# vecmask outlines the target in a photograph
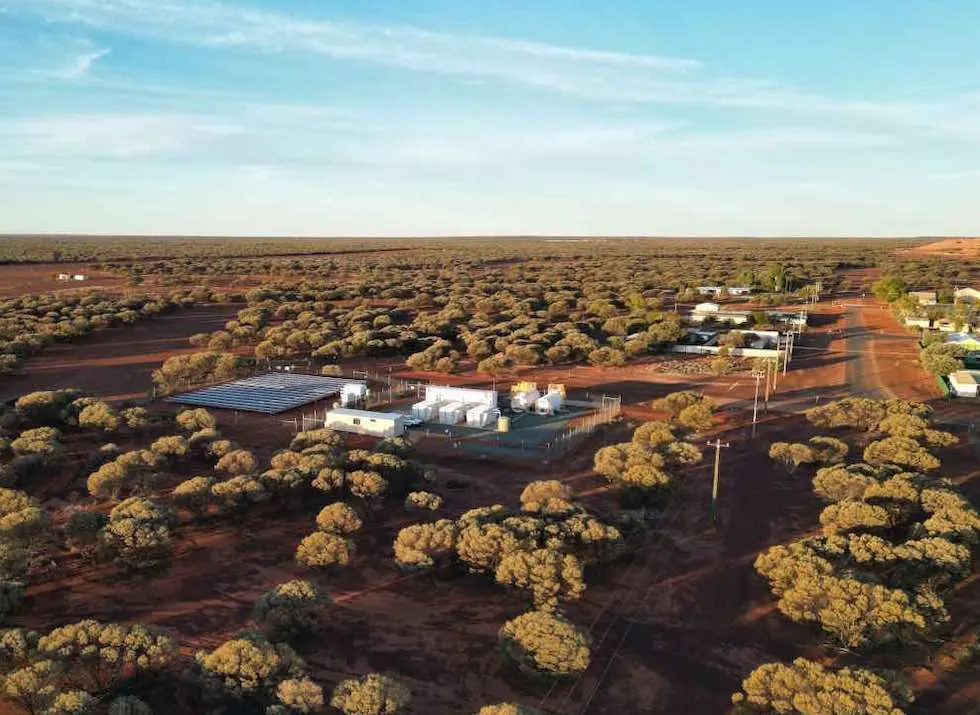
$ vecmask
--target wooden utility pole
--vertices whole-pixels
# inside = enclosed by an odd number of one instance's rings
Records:
[[[787,337],[787,340],[784,348],[785,352],[783,360],[783,375],[785,376],[788,368],[788,364],[790,355],[792,350],[793,339],[794,333],[790,332]]]
[[[765,394],[764,398],[765,402],[765,408],[768,412],[768,406],[770,394],[770,373],[771,361],[767,359],[765,362],[766,367],[765,372]]]
[[[711,446],[715,447],[714,473],[713,478],[712,493],[711,514],[712,524],[717,526],[717,497],[719,484],[720,470],[720,452],[721,448],[726,448],[730,447],[730,443],[722,443],[719,438],[712,442],[708,442],[706,446]]]
[[[766,374],[758,369],[752,373],[752,376],[755,380],[755,386],[752,421],[752,437],[756,437],[757,414],[758,410],[759,394],[760,381]]]

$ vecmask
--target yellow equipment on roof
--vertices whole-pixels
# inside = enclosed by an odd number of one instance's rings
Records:
[[[537,382],[521,381],[511,387],[511,395],[533,391],[537,390]]]

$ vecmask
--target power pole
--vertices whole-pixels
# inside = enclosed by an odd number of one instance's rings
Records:
[[[730,447],[730,443],[722,443],[720,439],[716,439],[714,443],[708,441],[707,446],[711,446],[715,447],[714,473],[713,478],[712,495],[711,514],[712,524],[717,526],[717,499],[719,483],[720,469],[720,452],[721,448],[726,448]]]
[[[757,414],[758,410],[759,392],[760,381],[766,375],[762,371],[757,370],[752,373],[752,376],[755,380],[755,386],[752,423],[752,437],[756,437]]]
[[[766,367],[765,372],[765,408],[768,412],[768,406],[770,395],[770,376],[771,360],[766,359],[765,363]]]
[[[792,349],[793,337],[794,334],[792,332],[788,334],[784,349],[785,352],[783,362],[783,375],[785,376],[787,372],[789,359],[790,354]]]

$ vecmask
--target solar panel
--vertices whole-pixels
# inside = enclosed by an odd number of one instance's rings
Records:
[[[366,384],[361,381],[349,380],[340,378],[290,373],[269,373],[204,388],[168,398],[172,402],[188,405],[256,412],[267,414],[278,414],[340,393],[345,384]]]

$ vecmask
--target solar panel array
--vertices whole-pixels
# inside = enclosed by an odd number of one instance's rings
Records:
[[[364,384],[363,382],[332,377],[286,373],[270,373],[204,388],[169,398],[173,402],[188,405],[256,412],[267,414],[278,414],[325,398],[339,393],[345,384]]]

